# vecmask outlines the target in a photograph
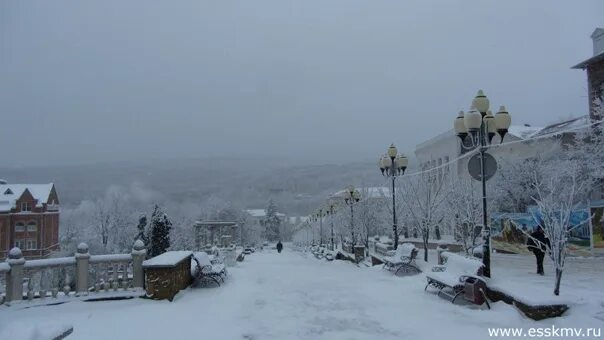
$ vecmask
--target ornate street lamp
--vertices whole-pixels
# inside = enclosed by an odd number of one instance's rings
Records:
[[[334,237],[334,216],[335,212],[334,210],[335,204],[333,200],[329,200],[328,204],[329,208],[326,213],[330,216],[330,223],[331,233],[330,232],[331,249],[332,251],[335,250]]]
[[[326,211],[323,210],[323,208],[319,208],[316,214],[315,215],[315,220],[318,219],[319,221],[320,226],[319,237],[319,244],[322,245],[323,245],[323,227],[322,225],[323,217],[326,216]]]
[[[350,185],[346,190],[344,201],[350,207],[351,217],[351,230],[352,246],[354,247],[356,244],[356,242],[354,230],[354,214],[353,207],[360,199],[360,192],[354,188],[354,186]]]
[[[398,150],[393,143],[387,150],[387,154],[382,157],[378,163],[378,165],[383,176],[391,178],[392,190],[391,189],[392,199],[393,223],[394,245],[394,249],[397,250],[399,238],[396,213],[395,190],[395,181],[397,177],[403,175],[408,165],[408,160],[406,156],[402,154],[398,154]],[[405,237],[408,237],[407,231],[405,229]]]
[[[469,137],[471,147],[475,147],[479,148],[480,171],[480,178],[482,186],[483,233],[485,238],[483,246],[483,252],[484,276],[491,277],[490,254],[491,250],[490,245],[491,231],[488,223],[487,210],[486,184],[488,174],[486,170],[487,154],[491,160],[492,156],[486,152],[491,144],[495,134],[499,134],[501,141],[502,142],[511,124],[511,118],[504,106],[501,106],[498,112],[493,116],[489,110],[489,100],[481,89],[473,100],[471,109],[466,113],[460,111],[457,117],[454,121],[454,128],[457,136],[461,139],[463,148]]]

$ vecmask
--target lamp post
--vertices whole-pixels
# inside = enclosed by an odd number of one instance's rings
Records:
[[[332,251],[335,250],[334,237],[334,220],[333,222],[334,216],[334,202],[329,202],[329,209],[327,212],[327,213],[330,217],[330,227],[331,231],[330,233],[331,249]]]
[[[319,244],[322,245],[323,243],[323,230],[322,221],[324,216],[326,216],[326,212],[323,208],[319,208],[315,216],[315,220],[318,219],[319,221],[320,228],[319,231]]]
[[[387,154],[381,158],[378,165],[383,176],[391,178],[392,190],[391,189],[392,199],[393,222],[394,246],[395,251],[398,247],[398,241],[399,243],[397,220],[396,214],[395,189],[395,181],[397,177],[403,175],[407,167],[408,163],[407,157],[402,154],[398,154],[398,150],[393,143],[387,150]],[[409,237],[406,233],[404,237]]]
[[[352,246],[354,247],[356,244],[356,242],[354,230],[354,212],[353,207],[360,199],[360,195],[359,191],[354,188],[352,185],[347,188],[345,199],[345,203],[350,207],[351,217],[351,232]]]
[[[466,114],[461,110],[454,122],[454,128],[457,135],[461,140],[463,146],[465,141],[470,137],[470,146],[478,148],[479,152],[480,166],[480,178],[482,186],[483,233],[485,238],[483,246],[483,251],[484,277],[491,277],[490,255],[491,251],[490,237],[491,239],[491,231],[488,224],[487,209],[486,183],[487,179],[486,164],[487,160],[486,153],[496,133],[500,135],[502,142],[511,124],[511,117],[503,105],[494,117],[489,109],[489,100],[480,89],[473,100],[471,109]]]
[[[310,222],[309,224],[307,220],[306,225],[306,240],[306,245],[309,246],[311,242],[310,241],[310,236],[309,234],[311,230]]]

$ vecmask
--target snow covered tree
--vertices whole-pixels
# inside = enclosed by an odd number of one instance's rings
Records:
[[[170,246],[170,233],[172,226],[172,224],[168,217],[157,204],[156,204],[151,218],[150,231],[149,241],[150,240],[148,256],[153,257],[157,256],[167,251]]]
[[[60,230],[60,244],[61,242],[60,252],[56,255],[61,256],[71,256],[76,250],[79,243],[84,241],[91,245],[89,241],[91,234],[95,234],[92,227],[94,224],[94,214],[96,210],[95,203],[86,199],[76,206],[71,208],[62,208],[60,221],[61,225]],[[94,237],[98,239],[98,236],[94,235]]]
[[[103,250],[106,254],[111,230],[111,225],[112,221],[110,212],[105,201],[103,200],[97,200],[96,205],[94,227],[101,241],[103,248]]]
[[[448,220],[451,225],[451,230],[455,240],[462,243],[464,250],[467,254],[476,246],[482,222],[482,203],[480,195],[473,184],[472,179],[468,177],[461,177],[452,180],[448,187],[444,206]]]
[[[442,177],[435,176],[436,172],[432,171],[418,176],[408,177],[403,177],[405,181],[403,186],[406,193],[408,193],[407,197],[404,201],[408,215],[412,218],[412,227],[415,233],[421,235],[424,248],[424,261],[428,262],[428,245],[430,234],[444,219],[444,211],[443,207],[446,197],[445,182]]]
[[[110,216],[110,236],[111,240],[109,252],[114,253],[129,252],[132,246],[132,240],[136,232],[134,228],[135,215],[132,209],[133,207],[131,198],[123,188],[118,186],[112,186],[108,188],[105,196],[105,200]]]
[[[561,278],[564,271],[570,233],[575,228],[581,225],[571,226],[571,216],[578,203],[577,198],[584,188],[578,180],[582,171],[580,164],[575,161],[565,161],[555,165],[559,168],[551,170],[548,176],[543,177],[536,174],[533,178],[536,193],[534,200],[538,209],[534,214],[535,221],[543,228],[544,232],[550,243],[550,250],[549,255],[555,267],[555,283],[554,294],[559,296]],[[545,246],[532,237],[534,244]]]
[[[137,227],[138,233],[136,237],[135,236],[135,241],[140,239],[146,246],[148,243],[148,241],[146,229],[147,223],[147,218],[143,213],[139,218],[138,224]]]
[[[389,227],[385,230],[380,230],[380,227],[385,226],[390,226],[391,223],[385,223],[384,218],[385,212],[387,210],[382,203],[386,202],[390,203],[388,197],[381,192],[375,192],[374,188],[369,188],[365,187],[360,189],[361,195],[360,194],[361,199],[356,203],[354,207],[355,221],[358,225],[359,235],[367,249],[368,245],[369,237],[384,233],[391,230]],[[388,203],[387,207],[391,207]]]
[[[553,138],[547,144],[541,142],[540,151],[535,157],[525,158],[499,158],[498,161],[500,165],[494,178],[489,182],[489,196],[493,198],[494,204],[496,211],[516,213],[519,212],[526,212],[527,207],[534,204],[533,197],[536,194],[532,178],[535,176],[543,176],[548,164],[554,159],[559,158],[562,150],[559,140]]]
[[[590,188],[591,190],[587,191],[586,195],[591,196],[593,192],[602,191],[604,187],[604,126],[601,121],[604,114],[604,106],[600,98],[596,98],[594,104],[594,118],[601,120],[590,120],[591,126],[577,131],[572,142],[567,145],[567,158],[577,162],[581,165],[577,180],[581,182],[585,188]]]
[[[277,208],[273,200],[271,199],[268,204],[265,216],[261,222],[264,227],[265,231],[265,238],[269,241],[273,242],[275,241],[279,241],[281,237],[280,231],[281,227],[281,220],[278,215]]]

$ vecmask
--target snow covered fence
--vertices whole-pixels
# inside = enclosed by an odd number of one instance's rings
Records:
[[[68,257],[34,260],[25,260],[20,249],[16,247],[10,250],[8,258],[4,263],[0,263],[0,275],[5,275],[5,295],[0,297],[0,303],[9,303],[25,299],[32,301],[35,297],[41,300],[50,297],[54,299],[75,296],[96,297],[95,292],[101,298],[108,295],[117,294],[121,296],[132,294],[142,294],[144,275],[142,264],[146,254],[145,246],[142,241],[137,239],[130,254],[90,255],[88,251],[88,246],[84,243],[78,244],[77,253],[72,257]],[[104,291],[104,295],[99,295]]]

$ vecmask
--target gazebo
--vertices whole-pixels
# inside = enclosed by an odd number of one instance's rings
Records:
[[[196,221],[194,225],[195,231],[195,244],[196,250],[201,250],[202,246],[208,244],[225,247],[231,244],[231,243],[236,237],[236,233],[239,226],[239,222],[229,221]]]

